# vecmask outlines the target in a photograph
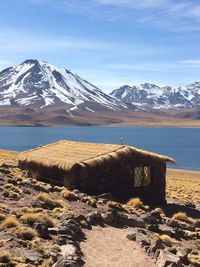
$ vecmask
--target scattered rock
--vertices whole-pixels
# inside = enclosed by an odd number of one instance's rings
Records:
[[[77,250],[75,246],[71,244],[69,244],[61,246],[61,255],[64,256],[62,257],[66,259],[70,256],[73,256],[77,254]]]
[[[179,257],[178,256],[173,254],[169,252],[163,251],[161,250],[159,254],[159,256],[156,263],[158,266],[159,267],[169,267],[167,266],[181,267],[183,266]]]
[[[34,223],[33,227],[36,229],[39,234],[40,237],[45,239],[49,239],[50,238],[48,229],[46,225],[41,223]]]
[[[107,213],[103,214],[102,215],[103,222],[106,224],[110,224],[108,225],[114,224],[116,216],[116,212],[113,212],[113,210],[109,210]]]
[[[126,220],[125,224],[130,227],[138,227],[143,228],[145,227],[145,223],[143,219],[140,218],[135,215],[128,215],[126,216]]]
[[[161,250],[165,248],[164,244],[163,244],[162,240],[158,239],[153,240],[151,241],[151,245],[149,249],[148,253],[154,253],[158,250]]]
[[[87,217],[87,220],[90,224],[95,225],[99,225],[103,223],[103,219],[101,215],[102,214],[97,211],[95,211],[90,213],[89,213]]]
[[[98,194],[97,198],[109,200],[113,200],[113,197],[111,193],[104,193],[99,195]]]
[[[143,216],[142,215],[142,219],[147,223],[150,224],[154,224],[158,223],[158,220],[153,216],[149,213]]]
[[[37,252],[26,252],[24,255],[28,261],[33,262],[36,264],[42,260],[42,254]]]

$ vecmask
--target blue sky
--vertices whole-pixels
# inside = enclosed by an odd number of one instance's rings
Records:
[[[132,85],[147,82],[151,82],[160,85],[170,85],[174,86],[185,85],[194,81],[200,80],[200,0],[86,0],[7,0],[0,2],[0,69],[19,63],[29,58],[45,60],[59,67],[64,67],[73,71],[102,89],[108,92],[125,84]]]

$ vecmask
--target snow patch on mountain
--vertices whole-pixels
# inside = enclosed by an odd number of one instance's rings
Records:
[[[185,108],[192,107],[200,105],[200,82],[195,82],[185,87],[179,87],[177,88],[168,86],[160,87],[154,84],[147,83],[139,85],[129,86],[130,85],[125,85],[113,91],[110,95],[115,97],[124,102],[128,104],[132,104],[135,106],[146,109],[164,109],[181,108]]]
[[[68,70],[58,68],[44,61],[32,60],[26,60],[20,65],[11,67],[0,72],[0,106],[7,106],[11,105],[22,106],[35,106],[40,108],[51,105],[62,103],[68,104],[76,107],[77,106],[86,103],[96,103],[108,109],[115,110],[119,110],[123,108],[127,108],[127,105],[113,97],[104,93],[98,88],[88,82],[77,75]]]

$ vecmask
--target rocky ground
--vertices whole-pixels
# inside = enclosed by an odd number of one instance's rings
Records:
[[[30,267],[35,266],[45,267],[84,266],[90,267],[105,266],[147,266],[151,267],[158,266],[162,267],[173,266],[200,266],[200,211],[197,203],[182,203],[169,198],[169,203],[162,207],[150,207],[145,205],[138,199],[134,199],[124,204],[113,201],[110,194],[106,194],[96,197],[89,196],[76,190],[70,191],[62,187],[53,186],[43,183],[31,178],[26,171],[22,171],[14,164],[3,164],[0,168],[0,266]]]

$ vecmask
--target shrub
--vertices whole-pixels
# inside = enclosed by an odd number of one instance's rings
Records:
[[[36,230],[29,227],[20,227],[18,228],[17,228],[15,232],[20,239],[27,240],[33,240],[36,236],[37,238],[38,234]]]
[[[53,227],[55,224],[54,220],[49,216],[45,214],[41,213],[24,213],[26,214],[22,215],[20,219],[25,223],[31,226],[36,222],[42,223],[46,225],[48,227]]]
[[[0,230],[3,230],[9,228],[17,227],[19,224],[19,223],[15,216],[10,216],[6,218],[0,225]]]
[[[142,208],[142,209],[145,208],[143,202],[139,199],[141,198],[132,198],[128,201],[127,205],[133,207],[137,209]]]
[[[11,261],[11,256],[9,252],[5,251],[0,251],[0,263],[10,263]]]
[[[54,200],[51,198],[50,198],[48,194],[44,193],[39,193],[36,198],[45,203],[48,207],[52,209],[56,207],[63,207],[64,205],[62,201],[60,200]]]
[[[184,212],[177,212],[179,213],[175,213],[172,218],[174,220],[176,220],[184,222],[191,224],[195,222],[196,221],[192,218],[187,216],[188,215]]]
[[[66,198],[68,200],[77,200],[78,198],[78,196],[73,192],[67,189],[65,189],[62,191],[61,192],[62,197]]]

